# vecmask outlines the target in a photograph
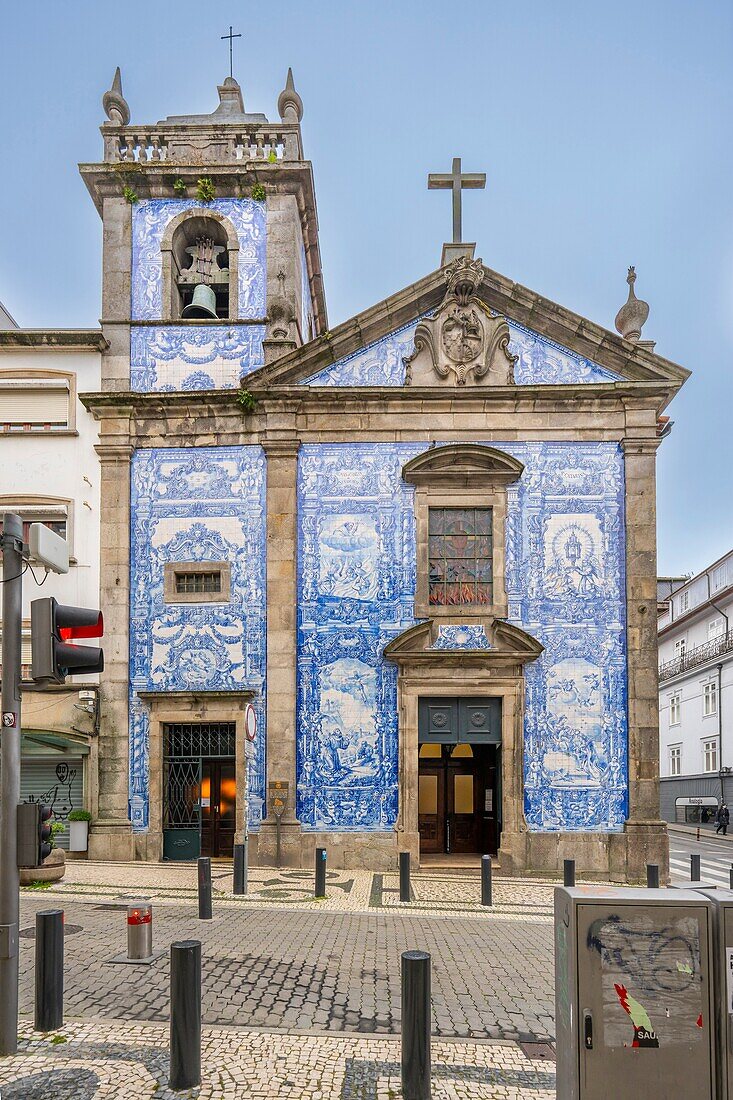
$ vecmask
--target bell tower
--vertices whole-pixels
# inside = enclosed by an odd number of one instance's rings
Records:
[[[141,585],[133,586],[135,564],[151,547],[154,536],[150,514],[135,496],[134,471],[153,452],[160,456],[190,449],[201,484],[211,485],[211,469],[230,471],[231,461],[254,472],[236,478],[236,492],[245,495],[254,483],[263,485],[266,458],[268,493],[289,478],[295,485],[296,447],[273,432],[273,443],[257,416],[248,418],[232,395],[251,373],[327,331],[312,166],[304,157],[300,124],[304,109],[290,70],[278,101],[279,121],[246,110],[241,88],[230,74],[218,88],[219,104],[210,114],[173,115],[153,124],[132,123],[119,68],[104,98],[103,161],[80,165],[80,172],[103,221],[102,328],[106,343],[102,358],[102,394],[93,407],[100,422],[101,504],[101,606],[105,607],[107,663],[99,741],[99,777],[92,856],[101,859],[161,858],[161,800],[150,793],[162,774],[149,731],[152,720],[143,692],[152,685],[153,649],[138,640],[146,616],[160,623],[175,619],[177,633],[201,629],[218,611],[184,606],[156,591],[154,608],[140,612]],[[232,633],[246,642],[246,691],[237,690],[236,670],[222,672],[229,690],[227,715],[239,713],[243,697],[254,698],[263,735],[248,768],[259,793],[264,789],[264,613],[255,623],[250,591],[245,600],[240,588],[227,613],[241,624]],[[249,539],[254,524],[237,518],[249,506],[260,523],[264,502],[201,501],[206,491],[200,486],[178,510],[203,511],[219,545],[238,555],[243,547],[226,541],[235,522]],[[178,512],[169,522],[183,539],[204,529]],[[267,576],[285,592],[277,563],[268,560]],[[204,552],[203,545],[181,552],[187,562]],[[175,665],[176,674],[189,675],[188,657]],[[274,711],[272,728],[283,726]],[[221,518],[222,507],[236,517]]]
[[[102,102],[108,120],[102,125],[103,163],[80,165],[81,174],[104,222],[102,326],[110,347],[105,357],[103,387],[117,391],[152,392],[161,390],[230,388],[252,371],[327,330],[312,167],[303,155],[300,123],[304,108],[290,69],[278,102],[279,122],[272,123],[264,114],[247,112],[239,83],[230,75],[218,86],[219,104],[211,114],[175,115],[151,125],[132,124],[119,69]],[[195,356],[186,352],[194,344]]]

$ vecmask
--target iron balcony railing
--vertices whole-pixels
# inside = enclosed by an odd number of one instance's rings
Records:
[[[695,668],[712,660],[733,649],[733,631],[729,631],[711,640],[688,651],[678,658],[664,663],[659,666],[659,680],[662,682],[682,673]]]

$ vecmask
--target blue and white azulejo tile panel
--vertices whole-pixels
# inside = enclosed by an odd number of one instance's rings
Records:
[[[618,380],[618,375],[510,320],[510,352],[518,357],[515,367],[515,380],[518,385],[541,384],[568,384],[610,382]],[[404,357],[408,357],[414,351],[414,332],[418,323],[418,318],[380,340],[338,361],[302,383],[314,386],[403,386],[405,377]]]
[[[540,640],[546,649],[538,660],[527,665],[524,746],[525,817],[531,830],[621,831],[626,817],[628,782],[625,581],[624,468],[620,445],[608,443],[511,443],[504,448],[525,463],[525,473],[518,483],[509,487],[506,541],[506,582],[510,620]]]
[[[487,650],[491,648],[483,625],[469,624],[451,624],[439,626],[437,637],[431,648],[439,650]]]
[[[265,694],[266,655],[265,458],[260,446],[137,450],[133,457],[131,483],[130,780],[130,811],[135,829],[146,828],[149,820],[149,711],[137,695],[137,691],[254,690],[259,735],[248,768],[250,823],[256,827],[261,819],[265,785]],[[231,569],[231,600],[227,603],[179,604],[164,602],[164,567],[167,562],[229,561]]]
[[[405,371],[403,359],[414,351],[414,332],[418,323],[417,319],[380,340],[340,360],[311,377],[302,384],[316,386],[400,386],[404,385]]]
[[[390,830],[396,822],[398,781],[396,668],[382,659],[383,646],[413,623],[415,582],[415,529],[412,486],[401,481],[402,465],[425,448],[422,444],[391,445],[355,444],[303,445],[299,457],[298,493],[299,511],[298,588],[297,814],[305,830]]]
[[[266,271],[265,267],[266,239],[265,203],[247,199],[218,199],[206,204],[176,199],[146,199],[132,206],[132,272],[131,315],[133,320],[160,320],[162,316],[162,264],[161,243],[166,228],[172,219],[189,210],[195,214],[210,210],[228,219],[233,226],[239,242],[238,263],[239,278],[238,293],[238,314],[240,318],[264,318],[266,306]]]
[[[262,343],[266,330],[262,325],[214,326],[158,326],[133,327],[131,331],[131,364],[130,381],[131,391],[142,392],[221,389],[237,387],[241,379],[264,364]]]
[[[617,444],[493,443],[525,463],[523,478],[509,490],[506,540],[509,619],[543,642],[545,653],[526,667],[525,756],[525,815],[532,831],[612,831],[624,828],[628,787],[623,484],[623,458]],[[400,477],[403,463],[428,448],[427,444],[327,444],[302,447],[299,473],[298,814],[305,828],[324,830],[374,830],[391,828],[396,818],[398,752],[396,671],[380,657],[385,644],[413,623],[416,559],[412,490]],[[435,645],[453,648],[467,640],[449,623]]]

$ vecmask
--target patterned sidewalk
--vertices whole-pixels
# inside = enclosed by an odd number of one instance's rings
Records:
[[[212,885],[215,904],[262,908],[281,906],[295,909],[363,913],[378,910],[424,912],[432,916],[455,915],[485,919],[488,910],[480,904],[480,874],[469,869],[458,875],[439,870],[414,872],[411,879],[412,897],[409,903],[400,902],[398,873],[377,873],[366,871],[327,871],[326,899],[314,899],[314,873],[306,870],[259,868],[250,868],[247,896],[234,896],[231,865],[223,862],[212,865]],[[196,865],[163,863],[106,864],[69,860],[64,879],[50,888],[46,895],[60,899],[65,896],[114,901],[141,896],[154,901],[194,902],[197,898]],[[495,876],[493,883],[493,904],[491,912],[506,918],[532,922],[546,922],[552,919],[553,890],[558,880],[520,879]]]
[[[201,1100],[281,1100],[286,1097],[308,1100],[399,1100],[402,1095],[400,1084],[400,1041],[309,1034],[305,1036],[230,1028],[205,1027],[202,1035],[202,1086],[184,1093],[168,1089],[168,1030],[166,1026],[105,1020],[71,1021],[57,1033],[41,1036],[24,1021],[18,1056],[0,1060],[0,1088],[3,1100],[171,1100],[184,1096]],[[554,1062],[530,1060],[519,1046],[510,1042],[474,1043],[441,1041],[432,1043],[432,1100],[552,1100],[555,1095]]]

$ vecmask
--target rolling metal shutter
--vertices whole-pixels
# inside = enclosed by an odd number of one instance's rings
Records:
[[[84,809],[83,794],[83,761],[80,757],[60,760],[55,758],[35,760],[23,759],[21,765],[21,802],[34,801],[44,802],[53,808],[56,820],[66,823],[66,817],[71,809]],[[56,836],[56,844],[60,847],[68,848],[69,834],[68,824],[64,831]]]
[[[21,386],[1,385],[0,390],[0,424],[25,425],[23,424],[63,426],[68,425],[69,407],[69,392],[67,387],[52,385]]]

